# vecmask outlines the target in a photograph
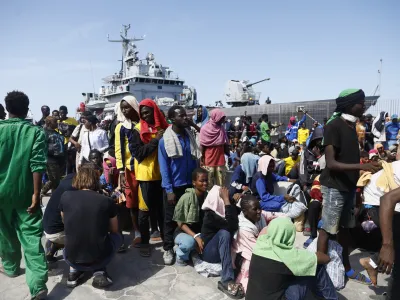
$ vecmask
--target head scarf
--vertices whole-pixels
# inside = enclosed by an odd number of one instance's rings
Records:
[[[373,149],[369,151],[369,159],[371,159],[375,156],[379,156],[379,154],[378,150],[374,149]]]
[[[340,93],[338,98],[336,100],[336,104],[337,106],[334,113],[330,119],[328,120],[327,124],[334,120],[335,119],[341,117],[344,113],[346,109],[362,102],[365,98],[365,93],[360,89],[346,89]]]
[[[206,197],[202,206],[202,210],[206,210],[208,209],[213,211],[219,216],[223,218],[225,218],[225,205],[223,200],[220,196],[220,191],[221,187],[216,185],[214,185],[212,189],[211,189]]]
[[[124,127],[128,129],[132,129],[132,121],[127,119],[126,118],[123,114],[120,107],[122,102],[122,101],[126,101],[139,115],[139,104],[134,96],[130,95],[123,97],[121,101],[116,104],[115,109],[114,109],[117,115],[117,120],[120,122],[122,122]]]
[[[225,128],[220,124],[216,124],[226,115],[223,111],[219,109],[215,109],[211,111],[209,121],[201,128],[200,135],[200,144],[207,147],[223,145],[227,142],[227,138]]]
[[[265,155],[261,157],[258,162],[258,171],[260,172],[265,176],[266,176],[268,171],[268,167],[271,161],[272,159],[273,161],[273,157],[269,155]]]
[[[250,181],[250,180],[254,175],[257,171],[257,168],[258,162],[260,158],[259,156],[251,153],[244,153],[241,158],[241,161],[242,169],[246,176],[246,183],[247,185]]]
[[[290,122],[295,121],[296,121],[296,119],[293,115],[291,118],[290,116],[289,122],[287,127],[290,128],[294,125]]]
[[[146,106],[152,108],[154,113],[154,119],[155,123],[153,124],[149,124],[145,121],[142,119],[140,113],[140,135],[142,140],[146,145],[152,139],[150,135],[157,133],[157,132],[159,128],[164,129],[165,129],[169,126],[163,114],[155,102],[151,99],[145,99],[140,102],[139,109],[139,113],[143,106]]]
[[[194,116],[193,115],[193,120],[195,124],[201,123],[201,127],[205,125],[208,122],[209,118],[209,114],[207,108],[204,106],[201,107],[202,111],[202,118],[201,120],[197,120],[197,111],[196,112]],[[199,110],[201,108],[199,107],[197,110]]]
[[[295,227],[290,218],[284,217],[280,217],[271,221],[268,227],[267,234],[261,235],[258,238],[252,254],[283,263],[292,272],[294,276],[315,276],[317,265],[317,258],[316,254],[304,249],[296,249],[294,246],[296,235]]]

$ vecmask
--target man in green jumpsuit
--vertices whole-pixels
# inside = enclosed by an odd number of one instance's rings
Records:
[[[47,292],[46,282],[48,277],[45,256],[41,241],[43,231],[42,224],[42,213],[40,207],[41,174],[46,171],[47,149],[44,131],[40,127],[36,126],[25,120],[29,107],[29,99],[23,92],[14,91],[7,94],[5,98],[6,109],[9,114],[9,119],[0,121],[0,256],[3,268],[0,267],[0,272],[10,277],[16,277],[20,274],[21,250],[22,245],[26,267],[26,279],[33,300],[45,299]]]

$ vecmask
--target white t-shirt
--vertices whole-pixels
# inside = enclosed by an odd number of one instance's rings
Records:
[[[103,153],[109,146],[109,143],[107,133],[105,130],[98,128],[93,131],[82,131],[80,136],[81,142],[81,150],[80,163],[82,163],[83,159],[88,159],[89,154],[91,149],[96,149]],[[90,140],[90,146],[89,143],[89,138]]]
[[[382,175],[384,171],[382,170],[372,175],[370,182],[364,187],[364,204],[367,204],[375,206],[380,206],[380,198],[386,193],[376,186],[376,182],[380,175]],[[394,174],[394,180],[396,184],[400,185],[400,161],[396,161],[392,163],[392,166]],[[400,203],[396,204],[395,211],[400,212]]]

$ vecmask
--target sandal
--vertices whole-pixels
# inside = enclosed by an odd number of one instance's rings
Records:
[[[225,285],[220,281],[218,283],[218,289],[228,296],[229,297],[233,299],[242,299],[245,295],[242,284],[238,284],[234,282],[230,282]]]
[[[352,276],[348,276],[346,273],[346,277],[347,276],[349,280],[366,285],[371,285],[371,280],[366,276],[360,273],[356,273],[354,270],[354,274],[353,272]]]
[[[150,245],[141,245],[141,247],[139,251],[140,255],[140,256],[145,257],[150,257],[151,253],[151,249]]]

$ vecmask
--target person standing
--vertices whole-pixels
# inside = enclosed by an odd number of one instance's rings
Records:
[[[305,114],[308,112],[304,112],[304,114],[301,120],[297,122],[296,123],[296,119],[294,116],[290,117],[290,118],[286,131],[285,135],[287,138],[289,142],[291,142],[298,139],[298,130],[299,128],[306,120],[307,115]]]
[[[139,104],[134,96],[128,95],[123,98],[117,105],[118,105],[116,109],[118,123],[115,128],[115,152],[117,168],[119,171],[119,179],[121,187],[125,189],[126,206],[130,211],[134,233],[134,238],[131,244],[134,246],[141,243],[141,236],[138,223],[138,194],[139,184],[135,176],[133,143],[134,129],[139,121]]]
[[[84,120],[84,125],[87,130],[85,134],[83,134],[82,138],[80,158],[80,166],[85,160],[88,161],[89,154],[91,150],[96,149],[103,153],[107,150],[109,146],[107,132],[104,130],[97,127],[98,119],[93,115],[87,115]]]
[[[62,173],[62,167],[64,163],[65,155],[65,149],[64,140],[63,136],[56,131],[57,127],[57,119],[49,115],[45,120],[45,125],[44,130],[46,134],[47,148],[47,174],[49,179],[43,187],[41,191],[41,198],[48,193],[50,189],[54,191],[59,185]]]
[[[164,116],[155,102],[151,99],[143,99],[139,105],[140,121],[133,129],[132,143],[133,155],[135,159],[134,163],[134,167],[136,179],[139,183],[139,225],[142,241],[140,245],[140,255],[148,258],[151,254],[151,249],[149,243],[150,238],[149,229],[149,217],[151,221],[152,232],[156,231],[158,226],[163,230],[163,197],[161,183],[161,176],[158,158],[158,145],[168,125]]]
[[[366,134],[365,117],[363,116],[361,116],[356,124],[356,130],[358,138],[360,149],[363,150],[365,149],[365,140]]]
[[[304,147],[308,138],[310,134],[310,130],[307,128],[305,123],[302,123],[300,128],[298,130],[298,141],[301,147]]]
[[[262,121],[260,125],[261,137],[261,141],[268,144],[270,143],[270,129],[268,123],[268,116],[267,114],[263,114],[261,118]]]
[[[168,127],[160,141],[158,147],[158,158],[162,179],[162,183],[164,199],[164,255],[163,257],[165,265],[169,265],[173,264],[174,258],[174,234],[177,224],[173,219],[176,204],[187,189],[192,186],[191,174],[197,167],[201,153],[197,145],[195,138],[189,129],[190,124],[185,109],[180,106],[172,106],[168,112],[168,119],[172,121],[172,126]]]
[[[322,220],[322,227],[319,235],[317,247],[318,251],[327,254],[328,248],[328,241],[331,235],[338,235],[338,240],[343,248],[343,262],[347,277],[352,280],[365,284],[370,284],[370,279],[363,275],[354,271],[351,267],[349,259],[349,248],[350,234],[349,229],[355,227],[355,213],[356,187],[359,176],[360,170],[375,172],[381,168],[378,163],[360,164],[360,154],[356,126],[357,119],[363,115],[365,108],[365,93],[360,89],[349,89],[342,91],[336,101],[337,106],[334,114],[328,122],[324,130],[324,139],[326,166],[323,170],[320,178],[321,190],[323,197]]]
[[[219,109],[213,109],[210,114],[210,119],[208,123],[201,128],[200,135],[200,143],[202,154],[202,159],[204,167],[209,173],[209,190],[214,185],[224,186],[226,173],[225,158],[225,153],[228,157],[230,156],[227,136],[224,127],[222,126],[226,117],[223,111]]]
[[[8,93],[5,99],[6,108],[10,119],[0,122],[0,143],[2,147],[0,154],[0,253],[3,265],[0,271],[9,277],[18,277],[21,273],[20,264],[22,256],[21,251],[21,245],[24,253],[26,268],[26,279],[32,298],[36,300],[43,299],[47,296],[47,289],[46,284],[48,277],[46,260],[44,250],[41,243],[41,238],[43,233],[42,222],[42,212],[40,208],[40,193],[42,173],[46,171],[46,140],[44,131],[38,127],[25,120],[29,109],[29,97],[22,92],[14,91]]]
[[[369,151],[373,149],[374,149],[374,140],[373,142],[374,137],[371,131],[372,129],[372,116],[371,114],[367,114],[365,117],[365,125],[366,129],[365,146],[364,145],[365,151]]]
[[[398,116],[397,114],[393,114],[391,117],[391,121],[385,124],[386,132],[387,146],[385,149],[387,150],[393,145],[397,144],[397,138],[399,134],[400,128],[400,124],[398,121]]]
[[[382,111],[379,116],[375,118],[374,122],[372,124],[372,129],[371,131],[374,137],[374,141],[375,145],[378,144],[386,144],[386,127],[385,129],[386,118],[388,117],[388,113],[383,111]]]
[[[50,108],[46,105],[44,105],[41,107],[42,117],[37,123],[37,125],[43,127],[45,124],[45,120],[50,114]]]

